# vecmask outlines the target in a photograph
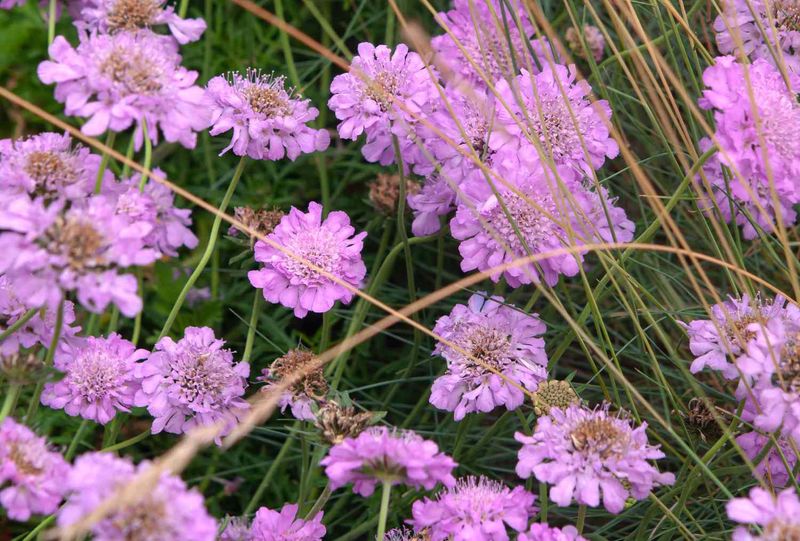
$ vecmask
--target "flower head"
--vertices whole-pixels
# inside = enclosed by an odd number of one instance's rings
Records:
[[[583,25],[580,31],[575,27],[571,27],[567,29],[565,36],[571,50],[583,57],[588,59],[591,56],[597,63],[601,60],[604,54],[605,46],[605,39],[602,33],[596,26],[590,25]],[[588,50],[588,55],[584,47],[584,43],[584,39]]]
[[[351,406],[341,406],[333,401],[329,401],[320,408],[316,415],[315,426],[319,429],[324,440],[333,445],[341,443],[347,438],[355,438],[368,427],[372,424],[373,415],[370,411],[358,412]]]
[[[161,25],[167,25],[171,34],[178,43],[183,44],[198,40],[207,27],[204,19],[184,19],[174,12],[174,7],[165,5],[165,0],[82,0],[81,19],[76,21],[76,25],[89,31],[97,31],[101,33],[112,33],[150,28]]]
[[[401,180],[405,180],[405,189],[407,197],[411,197],[419,192],[420,188],[420,184],[408,178],[402,179],[399,174],[393,174],[379,173],[374,181],[369,184],[369,199],[375,209],[382,214],[387,216],[391,216],[397,214]]]
[[[751,461],[760,456],[766,447],[770,446],[769,450],[755,466],[755,472],[758,477],[765,479],[774,487],[785,487],[789,481],[791,474],[799,458],[792,448],[790,441],[784,437],[776,437],[776,445],[771,445],[770,438],[756,431],[752,431],[737,436],[736,441]]]
[[[280,222],[285,215],[284,212],[276,208],[271,210],[263,208],[259,209],[254,209],[250,207],[236,207],[234,211],[234,217],[248,227],[260,234],[265,236],[270,234]],[[239,230],[235,227],[231,226],[228,231],[229,235],[234,236],[238,234]],[[251,236],[251,243],[255,237]]]
[[[328,391],[328,384],[324,377],[322,365],[309,372],[282,394],[279,403],[282,413],[287,407],[291,407],[292,414],[295,418],[303,420],[313,421],[317,418],[311,408],[316,402],[324,399]],[[269,383],[261,389],[268,392],[274,384],[279,382],[286,377],[291,377],[294,373],[304,369],[312,363],[316,362],[316,357],[309,351],[298,349],[293,349],[277,359],[268,367],[263,370],[261,379]]]
[[[445,216],[455,209],[456,195],[455,191],[445,178],[440,175],[432,174],[426,178],[419,192],[407,196],[408,205],[412,209],[414,217],[412,224],[412,233],[417,236],[431,235],[439,231],[440,227],[439,216]]]
[[[749,498],[735,498],[729,501],[726,506],[728,517],[734,521],[744,525],[736,529],[732,537],[732,541],[780,541],[797,539],[800,534],[800,500],[794,488],[788,488],[774,496],[758,486],[750,490]],[[758,526],[761,531],[760,535],[752,532],[748,526]]]
[[[27,521],[32,514],[48,514],[54,512],[61,502],[64,492],[64,482],[70,468],[59,453],[50,451],[44,438],[39,437],[26,427],[7,417],[0,424],[0,487],[5,487],[0,490],[0,504],[4,507],[9,518],[20,521]]]
[[[232,351],[223,348],[225,341],[215,338],[213,330],[207,327],[186,327],[183,338],[176,342],[169,337],[164,337],[156,343],[155,349],[146,360],[136,366],[135,376],[141,379],[141,390],[136,393],[135,401],[137,406],[147,406],[149,412],[154,418],[151,432],[158,433],[163,430],[177,434],[186,432],[195,426],[210,425],[219,422],[224,424],[222,435],[229,433],[249,405],[242,399],[247,385],[246,379],[249,374],[249,365],[243,362],[234,363]]]
[[[455,486],[442,490],[434,499],[426,498],[414,502],[412,510],[413,519],[409,521],[417,531],[429,527],[431,541],[506,541],[510,538],[507,533],[508,527],[518,533],[526,529],[530,518],[535,514],[537,508],[533,505],[535,497],[520,486],[510,489],[501,483],[482,476],[478,478],[471,476],[457,480]]]
[[[455,480],[451,473],[457,464],[447,455],[440,452],[436,443],[422,438],[414,432],[395,430],[384,427],[371,427],[354,438],[346,438],[342,442],[331,447],[327,455],[320,463],[325,469],[333,490],[352,482],[354,492],[366,497],[372,494],[378,482],[389,482],[393,485],[403,484],[417,488],[431,489],[439,482],[448,487],[454,484]]]
[[[566,526],[562,528],[552,527],[546,524],[533,523],[527,531],[519,534],[518,541],[588,541],[584,537],[580,535],[575,527],[571,526]]]
[[[539,418],[534,433],[530,438],[518,432],[515,437],[522,445],[516,470],[520,477],[526,478],[533,474],[539,481],[551,484],[550,497],[559,506],[568,506],[573,500],[595,508],[601,502],[610,513],[619,513],[624,507],[626,499],[630,496],[638,500],[645,498],[654,487],[674,483],[675,478],[672,473],[660,473],[648,461],[666,456],[655,446],[649,445],[646,434],[646,423],[632,429],[631,421],[609,413],[607,407],[592,410],[576,404],[564,410],[552,408],[549,415]]]
[[[268,238],[282,247],[287,253],[261,241],[255,244],[255,259],[263,264],[263,268],[247,273],[253,287],[263,288],[264,299],[293,309],[296,317],[305,317],[308,312],[323,313],[331,309],[338,299],[348,304],[353,298],[352,292],[308,265],[306,261],[356,288],[360,287],[367,271],[361,256],[365,231],[356,235],[347,213],[333,210],[323,221],[321,205],[311,201],[307,214],[293,207],[275,228]]]
[[[321,541],[327,531],[322,522],[323,511],[318,512],[315,516],[307,520],[297,518],[298,510],[298,504],[285,504],[280,511],[262,507],[257,511],[250,528],[248,541]]]

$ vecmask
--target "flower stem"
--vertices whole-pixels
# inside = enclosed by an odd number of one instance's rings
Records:
[[[191,274],[179,295],[158,337],[159,340],[168,334],[174,322],[187,295],[207,265],[214,251],[222,220],[222,216],[227,208],[235,190],[237,184],[243,172],[246,161],[246,156],[242,156],[231,180],[222,202],[215,217],[209,237],[206,248],[197,266]]]
[[[110,157],[107,152],[103,152],[101,159],[100,167],[98,169],[94,190],[94,193],[99,194],[102,188],[102,183],[106,169],[107,169]],[[113,149],[115,142],[116,132],[110,131],[106,137],[105,146]]]
[[[70,461],[74,457],[81,439],[89,426],[89,420],[84,418],[82,422],[71,441],[67,450],[64,456],[65,460]]]
[[[2,407],[0,410],[0,421],[1,421],[10,414],[13,410],[20,392],[20,385],[16,384],[10,384],[8,390],[4,399]]]
[[[143,309],[136,314],[134,321],[134,327],[131,340],[134,345],[137,345],[141,332]],[[137,280],[137,290],[144,299],[143,284],[143,275],[141,267],[136,268]]]
[[[35,316],[38,310],[36,308],[32,308],[26,312],[23,316],[11,325],[6,329],[0,333],[0,343],[2,342],[19,329],[23,326],[31,319]]]
[[[144,170],[141,174],[139,185],[139,191],[143,192],[148,179],[152,158],[152,143],[149,136],[147,126],[147,122],[145,119],[142,123],[142,128],[144,144],[144,161],[143,166]]]
[[[147,438],[151,433],[150,428],[141,433],[128,439],[118,443],[103,448],[102,451],[107,452],[117,451],[131,446]]]
[[[578,513],[576,525],[579,534],[583,533],[586,515],[587,508],[585,504],[580,504],[578,509]]]
[[[251,357],[257,325],[262,306],[261,299],[263,294],[260,289],[254,289],[254,297],[252,305],[251,313],[244,351],[242,358],[242,362],[249,362]]]
[[[44,365],[48,367],[52,366],[56,350],[60,339],[63,323],[65,303],[63,296],[57,309],[53,335],[44,359]],[[37,411],[44,384],[40,379],[36,386],[28,409],[25,416],[25,420],[31,420]]]
[[[288,452],[294,440],[293,433],[299,427],[300,423],[298,420],[290,432],[278,453],[269,467],[264,477],[245,508],[243,514],[248,515],[254,511],[267,487],[270,483],[280,464]]]
[[[332,492],[330,487],[330,483],[327,483],[322,492],[317,499],[310,510],[307,514],[304,519],[307,521],[313,519],[316,514],[322,509],[327,502],[330,497]]]
[[[378,521],[378,526],[376,540],[379,541],[383,541],[386,527],[391,490],[391,481],[384,480],[382,484],[382,495]]]
[[[53,43],[55,36],[56,17],[57,11],[57,0],[49,0],[48,11],[48,46]]]
[[[129,142],[127,150],[125,155],[128,160],[132,160],[133,155],[134,153],[135,141],[133,136],[131,136]],[[124,163],[122,171],[119,178],[124,178],[128,176],[130,172],[130,167],[128,163]]]

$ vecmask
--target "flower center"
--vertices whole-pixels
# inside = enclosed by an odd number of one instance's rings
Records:
[[[35,181],[37,193],[46,194],[59,191],[61,187],[70,185],[76,182],[78,178],[78,174],[73,164],[65,160],[57,153],[45,151],[35,151],[28,154],[26,162],[24,166],[24,172]]]
[[[534,396],[534,405],[538,415],[547,414],[551,408],[565,409],[571,405],[579,402],[580,399],[567,381],[559,380],[542,381],[538,386]]]
[[[452,507],[461,509],[464,517],[471,523],[489,521],[501,514],[502,510],[497,507],[498,495],[502,493],[504,488],[501,483],[482,477],[478,479],[472,476],[459,480],[453,489],[448,490],[450,496],[461,504]]]
[[[398,91],[400,84],[400,78],[398,73],[386,70],[382,70],[375,74],[371,80],[364,81],[364,94],[370,99],[377,102],[383,112],[388,111],[394,98]]]
[[[124,30],[133,30],[150,26],[160,11],[160,2],[153,0],[116,0],[106,17],[106,23],[111,31]]]
[[[330,232],[324,229],[304,231],[294,236],[287,244],[287,249],[298,257],[315,265],[326,272],[335,275],[340,261],[338,241]],[[324,275],[303,262],[288,255],[285,255],[280,265],[285,272],[306,285],[320,285],[329,280]]]
[[[262,83],[255,83],[250,85],[245,88],[244,93],[250,106],[254,112],[265,115],[268,118],[272,118],[284,116],[288,116],[290,113],[285,93],[275,86],[277,80],[272,82],[272,85],[267,86]]]
[[[149,95],[160,91],[162,86],[157,76],[158,72],[154,67],[152,60],[141,51],[124,49],[120,47],[115,47],[102,62],[100,66],[101,73],[107,77],[119,87],[119,91],[124,95],[137,94]]]
[[[618,428],[612,419],[602,418],[590,418],[580,422],[570,433],[570,439],[575,450],[585,455],[597,455],[603,459],[624,456],[627,439],[625,433]]]
[[[580,119],[578,115],[576,106],[567,102],[557,87],[552,89],[553,95],[545,95],[540,89],[530,101],[528,109],[527,119],[522,118],[523,123],[530,122],[532,135],[539,139],[543,151],[557,161],[577,153],[583,158],[582,144],[575,125],[580,126]]]
[[[774,91],[761,98],[760,131],[768,145],[776,150],[783,159],[792,160],[800,153],[800,107],[792,96],[784,92]]]
[[[501,243],[505,243],[517,254],[527,253],[520,237],[522,237],[530,250],[534,250],[537,245],[544,242],[551,242],[557,232],[555,223],[544,212],[553,216],[558,216],[556,207],[551,197],[545,194],[528,195],[528,201],[515,193],[507,193],[502,196],[508,215],[499,203],[489,212],[488,221],[491,226],[489,233],[498,238]],[[514,226],[508,219],[509,214],[514,222]]]
[[[220,400],[229,382],[235,375],[230,365],[213,353],[202,352],[204,353],[187,353],[172,369],[171,379],[177,386],[177,398],[186,405],[202,408],[214,404]]]
[[[466,338],[464,348],[471,356],[466,359],[469,366],[475,370],[482,373],[489,372],[486,368],[474,362],[472,358],[477,359],[497,370],[503,370],[510,360],[510,342],[508,333],[498,329],[487,327],[478,327],[471,332]]]
[[[748,313],[739,315],[726,321],[724,332],[729,344],[740,350],[744,350],[744,346],[756,337],[756,333],[747,327],[753,323],[757,323],[762,320],[754,313]]]
[[[33,462],[29,456],[38,454],[32,445],[26,444],[26,442],[12,441],[10,444],[9,456],[18,471],[24,475],[40,475],[44,470]]]
[[[800,30],[800,4],[795,0],[773,0],[772,4],[774,20],[778,29],[784,31],[796,31]]]
[[[64,258],[66,266],[78,271],[94,267],[102,266],[107,263],[102,253],[105,243],[105,237],[90,223],[71,218],[66,219],[59,217],[51,227],[44,233],[44,247],[52,254]]]
[[[778,364],[778,374],[775,375],[776,382],[784,391],[789,392],[796,393],[800,392],[800,334],[797,334],[783,346]]]
[[[110,519],[111,524],[120,534],[119,538],[128,541],[150,541],[156,539],[173,539],[177,537],[174,532],[166,509],[162,500],[151,497],[124,509]]]
[[[71,385],[75,387],[83,398],[89,402],[94,402],[102,399],[109,395],[119,385],[122,374],[118,359],[114,359],[95,351],[88,351],[76,357],[70,369],[68,377]]]
[[[780,519],[776,519],[767,524],[763,529],[763,535],[758,538],[767,541],[800,541],[800,524],[786,522]]]

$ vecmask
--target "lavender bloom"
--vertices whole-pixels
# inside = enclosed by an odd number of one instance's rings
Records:
[[[154,144],[158,143],[160,130],[167,142],[177,142],[188,148],[195,148],[196,132],[204,129],[210,124],[202,88],[196,86],[197,72],[187,70],[180,65],[181,59],[175,42],[147,31],[82,35],[80,44],[75,49],[61,36],[56,37],[49,49],[51,60],[42,62],[38,68],[39,78],[46,84],[56,84],[55,99],[65,104],[65,114],[89,118],[81,129],[86,135],[97,136],[108,130],[119,132],[136,125],[134,136],[137,150],[143,141],[143,122],[147,123],[148,135]]]
[[[92,538],[96,541],[124,541],[132,539],[190,539],[198,541],[215,541],[217,531],[217,524],[207,511],[201,494],[196,489],[189,489],[179,477],[164,472],[155,486],[134,503],[115,510],[108,516],[91,526]],[[66,504],[58,511],[57,522],[60,527],[73,525],[90,513],[102,502],[113,495],[118,488],[131,480],[134,476],[147,470],[151,465],[145,461],[136,466],[127,458],[117,457],[110,453],[95,452],[82,455],[77,458],[66,483],[68,494]]]
[[[134,404],[134,397],[140,386],[140,381],[133,375],[137,362],[147,357],[148,353],[145,349],[136,349],[135,345],[113,332],[108,338],[90,337],[62,342],[55,359],[55,367],[65,375],[59,382],[45,384],[41,399],[42,404],[55,409],[63,409],[69,415],[78,416],[103,424],[108,423],[115,415],[117,411],[127,412]]]
[[[588,541],[584,537],[580,535],[575,527],[571,526],[566,526],[562,528],[552,527],[546,524],[541,524],[533,523],[528,531],[519,534],[517,541]]]
[[[459,421],[469,412],[488,412],[500,405],[511,411],[523,404],[525,396],[521,388],[533,392],[547,376],[547,357],[541,336],[546,328],[536,314],[528,315],[511,306],[503,305],[503,297],[488,297],[482,292],[470,297],[467,305],[456,305],[450,314],[438,319],[432,332],[457,346],[504,376],[494,373],[471,358],[441,342],[437,343],[433,353],[440,355],[447,360],[448,370],[434,381],[429,402],[438,408],[454,412],[454,420]]]
[[[25,0],[0,0],[0,9],[9,10],[15,7],[20,6],[25,4]]]
[[[440,452],[436,443],[422,438],[414,432],[396,430],[385,427],[371,427],[362,432],[356,438],[347,437],[342,442],[331,447],[327,456],[320,461],[330,481],[332,491],[351,482],[355,493],[366,497],[372,494],[378,482],[386,481],[394,485],[403,484],[417,488],[431,489],[439,482],[448,487],[455,485],[455,478],[450,474],[457,465],[448,455]]]
[[[82,0],[81,19],[76,21],[77,26],[90,32],[107,33],[114,33],[124,31],[134,31],[160,25],[167,25],[171,34],[178,43],[183,44],[198,40],[207,27],[204,19],[184,19],[174,12],[174,7],[164,5],[166,0]]]
[[[207,327],[186,327],[183,338],[176,342],[167,336],[156,342],[155,349],[144,362],[137,364],[134,373],[136,377],[141,379],[141,389],[136,393],[135,402],[137,406],[147,406],[149,413],[155,418],[151,429],[154,434],[163,431],[178,434],[187,432],[196,426],[209,425],[222,421],[225,427],[219,437],[230,432],[249,406],[243,399],[250,367],[246,362],[234,363],[231,351],[223,348],[224,341],[215,338],[213,330]]]
[[[323,511],[318,512],[313,518],[306,520],[297,517],[298,504],[285,504],[279,512],[262,506],[256,513],[249,532],[248,541],[321,541],[327,531],[322,522]]]
[[[734,521],[745,525],[737,527],[732,536],[732,541],[766,541],[795,539],[800,531],[800,500],[794,488],[788,488],[775,496],[762,488],[756,487],[751,490],[748,498],[735,498],[729,501],[726,506],[728,517]],[[749,526],[759,526],[761,534],[751,533]]]
[[[629,496],[641,501],[656,486],[673,484],[675,479],[673,473],[659,473],[648,461],[665,457],[658,447],[649,445],[646,434],[646,422],[634,429],[629,420],[610,415],[607,407],[591,410],[577,404],[564,409],[552,408],[548,416],[539,417],[533,436],[528,437],[521,433],[515,433],[515,439],[523,444],[516,469],[518,476],[526,478],[533,474],[539,481],[554,485],[550,491],[550,498],[559,506],[568,506],[574,500],[581,504],[596,507],[602,502],[607,511],[617,514],[622,510]]]
[[[62,500],[64,482],[70,468],[60,454],[49,450],[45,439],[37,436],[29,429],[10,418],[5,418],[0,425],[0,487],[10,485],[0,490],[0,504],[4,507],[9,518],[18,521],[27,521],[32,514],[48,514],[54,512]]]
[[[278,402],[282,413],[289,406],[293,416],[297,419],[311,421],[317,420],[312,407],[317,401],[325,399],[329,388],[321,365],[303,377],[289,389],[284,391]],[[316,358],[311,352],[300,349],[293,349],[277,359],[268,367],[263,370],[260,379],[268,383],[261,390],[268,393],[274,385],[280,382],[283,378],[291,376],[296,372],[303,370],[312,363],[316,362]]]
[[[286,156],[293,161],[301,154],[325,150],[329,144],[329,133],[324,129],[313,129],[306,125],[318,116],[319,110],[310,106],[310,100],[299,97],[285,87],[285,77],[276,77],[248,68],[245,75],[234,73],[227,79],[221,75],[209,80],[206,93],[212,113],[211,136],[234,130],[231,142],[220,154],[232,150],[238,156],[246,155],[256,160],[278,160]]]
[[[535,497],[520,486],[510,489],[501,483],[482,476],[478,478],[471,476],[457,480],[455,486],[441,491],[434,499],[428,498],[414,502],[412,509],[413,519],[408,522],[418,531],[428,527],[431,541],[508,541],[507,528],[520,533],[527,528],[529,519],[536,513]]]
[[[446,179],[437,174],[432,174],[426,178],[419,192],[415,194],[409,194],[407,198],[408,206],[412,209],[414,216],[412,224],[412,233],[416,236],[422,236],[434,234],[440,230],[439,216],[444,216],[456,209],[456,193]]]
[[[787,438],[777,437],[777,446],[773,445],[760,462],[756,464],[755,473],[759,478],[767,479],[770,484],[775,487],[784,487],[788,484],[790,477],[790,471],[794,471],[798,458]],[[754,431],[742,434],[736,437],[736,441],[750,460],[755,460],[770,443],[770,438],[758,432]]]
[[[322,220],[322,205],[311,201],[307,214],[293,207],[267,237],[293,255],[309,262],[356,288],[361,287],[366,271],[361,255],[366,232],[356,234],[347,214],[341,211],[330,212],[326,218]],[[255,259],[263,264],[263,268],[247,273],[252,286],[263,289],[264,298],[270,303],[279,303],[288,308],[293,308],[296,317],[303,318],[308,312],[323,313],[331,309],[338,299],[347,304],[353,299],[353,293],[306,264],[261,240],[255,244]]]

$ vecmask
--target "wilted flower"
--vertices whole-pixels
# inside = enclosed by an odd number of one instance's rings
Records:
[[[436,174],[432,174],[426,178],[419,192],[415,194],[409,194],[407,198],[408,204],[413,211],[414,217],[412,224],[412,233],[417,236],[431,235],[439,231],[440,227],[439,217],[447,215],[456,208],[456,192],[443,176]]]
[[[405,527],[391,529],[385,533],[382,541],[429,541],[431,540],[428,529],[424,529],[416,533],[412,530]]]
[[[183,44],[198,40],[207,27],[204,19],[184,19],[174,12],[174,7],[165,5],[165,0],[81,0],[81,19],[76,21],[76,25],[91,32],[112,33],[123,31],[134,31],[160,25],[167,25],[172,35],[178,43]]]
[[[293,308],[296,317],[305,317],[308,312],[323,313],[331,309],[338,299],[347,304],[352,300],[354,293],[308,265],[306,261],[356,288],[361,287],[366,271],[361,255],[366,232],[356,234],[347,214],[341,211],[332,211],[323,221],[320,203],[310,202],[307,214],[293,207],[267,238],[283,248],[287,253],[259,240],[255,246],[255,259],[263,264],[262,268],[248,273],[249,280],[254,287],[263,289],[264,298],[271,303],[279,303],[288,308]]]
[[[578,530],[572,526],[566,526],[562,528],[552,527],[546,524],[541,524],[533,523],[527,531],[519,534],[517,541],[588,541],[583,536],[579,535]]]
[[[789,481],[791,472],[793,471],[798,459],[797,453],[793,450],[789,440],[783,437],[776,437],[776,445],[772,445],[769,437],[758,432],[752,431],[737,436],[736,441],[750,460],[754,460],[761,455],[766,447],[770,445],[770,449],[755,466],[755,472],[758,477],[766,479],[773,487],[785,487]]]
[[[271,233],[280,222],[285,215],[284,212],[278,209],[269,210],[265,209],[255,209],[248,207],[236,207],[234,211],[234,217],[248,227],[265,236]],[[233,226],[228,229],[228,235],[234,236],[238,234],[239,230]],[[256,238],[251,236],[251,241]]]
[[[737,527],[732,536],[733,541],[786,541],[797,539],[800,534],[800,500],[794,488],[788,488],[774,496],[769,491],[756,487],[751,490],[748,498],[735,498],[729,501],[726,506],[728,517],[734,521],[746,525]],[[747,526],[757,526],[760,530],[760,534],[750,532],[756,531]]]
[[[580,56],[587,58],[591,56],[595,61],[599,62],[602,58],[604,54],[605,44],[605,38],[598,27],[591,25],[583,25],[580,31],[574,27],[568,28],[565,35],[568,44],[571,50]],[[584,48],[584,44],[583,39],[588,47],[588,56]]]
[[[393,174],[379,173],[374,181],[369,184],[369,199],[375,209],[382,214],[391,216],[397,213],[401,178],[399,174]],[[411,179],[405,178],[405,185],[406,197],[411,197],[418,193],[420,189],[420,184]]]
[[[262,506],[256,513],[250,528],[248,541],[321,541],[327,531],[322,523],[323,511],[318,512],[315,516],[305,520],[297,517],[298,511],[298,504],[285,504],[279,512]]]
[[[33,352],[23,353],[18,352],[7,354],[0,352],[0,381],[5,381],[12,385],[23,385],[36,381],[44,375],[44,370],[45,366],[42,360]]]
[[[533,474],[539,481],[553,485],[550,491],[550,499],[560,506],[568,506],[574,500],[580,504],[596,507],[602,503],[610,513],[620,513],[628,496],[640,500],[646,497],[654,487],[675,483],[673,473],[661,473],[648,462],[665,456],[658,447],[649,445],[646,434],[646,422],[634,429],[630,420],[609,414],[607,407],[592,410],[576,404],[564,410],[553,408],[548,416],[539,417],[532,437],[516,432],[515,437],[522,445],[516,470],[520,477],[526,478]]]
[[[370,411],[362,412],[356,412],[355,408],[351,406],[343,407],[332,401],[328,401],[324,406],[320,408],[316,415],[315,425],[321,432],[323,438],[330,444],[339,444],[346,438],[355,438],[372,423],[373,415]]]
[[[548,415],[552,407],[553,408],[565,409],[574,404],[580,403],[580,399],[575,391],[572,387],[569,382],[562,380],[550,380],[540,382],[533,396],[534,408],[537,416]]]
[[[306,125],[319,115],[319,110],[310,105],[310,100],[296,96],[293,91],[286,89],[285,78],[263,74],[258,70],[249,68],[244,75],[233,73],[228,80],[223,76],[214,77],[207,85],[207,99],[212,112],[212,122],[211,135],[216,135],[233,130],[232,141],[221,153],[231,150],[238,156],[247,156],[259,160],[278,160],[285,156],[294,161],[300,154],[325,150],[329,144],[329,133],[324,129],[313,129]]]
[[[320,400],[324,399],[328,391],[328,384],[323,373],[323,367],[320,365],[305,375],[281,395],[279,402],[282,413],[287,407],[291,407],[292,414],[296,419],[312,421],[316,418],[311,406]],[[291,377],[297,372],[302,371],[317,360],[312,352],[300,349],[293,349],[277,359],[268,367],[263,369],[261,379],[268,383],[262,390],[267,392],[284,378]]]
[[[457,465],[448,455],[440,452],[436,443],[422,438],[414,432],[390,429],[386,427],[371,427],[354,438],[348,438],[330,448],[327,456],[319,462],[325,469],[332,491],[351,482],[355,493],[366,497],[372,494],[377,483],[386,482],[392,485],[403,484],[417,488],[431,489],[439,482],[448,487],[454,485],[455,480],[451,473]]]

